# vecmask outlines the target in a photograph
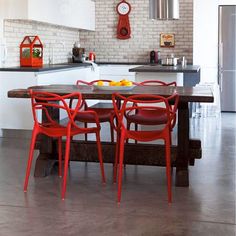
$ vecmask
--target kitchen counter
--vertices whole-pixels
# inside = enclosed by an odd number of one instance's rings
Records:
[[[149,62],[110,62],[100,61],[96,61],[96,64],[101,65],[148,65],[151,63]]]
[[[200,66],[196,65],[188,65],[184,67],[180,65],[174,66],[165,66],[154,64],[155,65],[150,64],[148,65],[144,65],[136,67],[129,69],[129,72],[136,72],[136,80],[140,82],[146,80],[156,80],[154,79],[162,80],[166,82],[171,82],[176,81],[178,86],[192,87],[199,83],[200,81]]]
[[[0,71],[17,72],[47,72],[51,71],[60,70],[75,69],[73,68],[77,69],[81,67],[82,68],[86,67],[90,67],[92,65],[89,63],[67,63],[63,64],[64,63],[60,64],[54,64],[52,65],[46,64],[41,67],[19,67],[21,66],[15,67],[6,67],[0,68]]]
[[[132,68],[128,71],[133,72],[160,72],[177,73],[195,73],[199,72],[200,68],[200,66],[196,65],[188,65],[184,67],[180,66],[182,65],[173,66],[169,66],[155,65],[157,64],[152,65],[148,64],[150,65],[145,65],[138,67]]]

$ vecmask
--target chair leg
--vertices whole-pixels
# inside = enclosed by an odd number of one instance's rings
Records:
[[[169,138],[170,142],[170,149],[172,145],[172,131],[170,128],[169,134],[170,140]],[[171,166],[171,177],[173,174],[173,166]]]
[[[61,197],[63,201],[65,199],[66,187],[67,180],[68,166],[69,161],[70,149],[70,131],[69,129],[66,139],[66,145],[65,152],[64,169],[64,173],[62,186]]]
[[[30,147],[29,155],[27,164],[26,173],[24,184],[24,192],[27,192],[28,183],[30,174],[31,167],[33,158],[34,148],[37,136],[37,134],[38,134],[36,130],[33,130],[32,135]]]
[[[130,130],[131,122],[127,121],[127,130]],[[126,143],[129,143],[129,139],[127,137]]]
[[[96,132],[97,150],[98,148],[98,156],[100,164],[101,173],[102,175],[102,179],[103,183],[106,183],[104,168],[103,162],[102,151],[101,145],[100,136],[99,132]]]
[[[111,142],[114,143],[114,131],[111,123],[109,121],[110,125],[110,132],[111,138]]]
[[[138,131],[138,124],[135,123],[135,131]],[[135,144],[139,143],[137,142],[139,141],[135,140]]]
[[[87,141],[88,137],[87,133],[85,133],[85,141]],[[85,128],[87,128],[87,122],[85,122],[84,125]]]
[[[59,168],[58,173],[59,177],[62,177],[62,137],[59,137],[58,140],[58,156]]]
[[[170,141],[170,147],[172,144],[172,131],[170,129],[169,133]]]
[[[124,145],[125,139],[123,131],[121,134],[119,149],[119,166],[118,183],[118,203],[120,203],[121,199],[122,182],[122,175],[123,167],[124,151]]]
[[[170,151],[170,141],[169,137],[165,140],[165,144],[166,160],[166,173],[167,181],[168,197],[168,203],[171,203],[172,202],[172,198],[171,183],[171,168]]]

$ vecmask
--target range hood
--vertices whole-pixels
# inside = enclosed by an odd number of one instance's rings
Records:
[[[149,18],[152,19],[179,19],[179,0],[149,0]]]

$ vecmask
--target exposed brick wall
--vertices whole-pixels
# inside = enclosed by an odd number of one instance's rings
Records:
[[[131,5],[132,9],[129,16],[131,27],[131,38],[127,40],[120,40],[116,38],[116,30],[118,19],[118,15],[115,10],[116,5],[120,2],[117,0],[95,0],[96,12],[96,32],[80,31],[80,38],[81,46],[85,47],[87,52],[95,49],[97,61],[124,62],[138,62],[149,61],[149,52],[154,49],[160,51],[162,58],[172,53],[174,53],[176,57],[187,56],[188,62],[192,62],[193,46],[193,0],[180,0],[180,19],[176,20],[157,20],[153,21],[148,18],[149,10],[149,0],[127,0]],[[160,48],[160,33],[175,33],[175,48]]]
[[[71,58],[70,52],[71,52],[73,45],[75,41],[79,41],[79,30],[60,26],[32,21],[26,20],[4,20],[4,35],[6,42],[8,53],[7,60],[5,66],[19,66],[20,64],[19,60],[20,54],[19,46],[25,35],[38,35],[40,38],[44,46],[43,63],[48,65],[49,59],[49,45],[51,44],[53,47],[53,63],[59,63],[68,62],[68,58]]]
[[[192,62],[193,46],[193,0],[180,0],[180,20],[157,20],[153,21],[148,18],[148,10],[149,0],[128,0],[132,8],[130,15],[131,33],[131,38],[127,40],[120,40],[116,38],[116,30],[118,19],[118,15],[115,10],[118,0],[95,0],[96,12],[96,32],[79,30],[75,29],[27,20],[4,20],[4,36],[6,40],[8,51],[7,61],[5,66],[19,66],[19,46],[22,40],[25,35],[38,35],[44,44],[44,64],[48,63],[49,55],[49,44],[53,44],[54,63],[58,63],[67,62],[72,48],[75,41],[80,41],[82,47],[86,47],[86,53],[95,50],[97,61],[124,62],[140,62],[149,61],[149,52],[154,49],[161,52],[161,58],[173,53],[178,57],[187,56],[188,62]],[[175,48],[160,48],[160,33],[175,33]],[[64,42],[64,46],[60,42]]]

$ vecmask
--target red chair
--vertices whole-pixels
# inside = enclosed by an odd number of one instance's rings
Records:
[[[142,86],[146,85],[144,86],[150,86],[148,85],[152,86],[154,85],[155,86],[177,86],[176,82],[172,82],[168,83],[158,80],[145,80],[147,81],[139,82],[133,82],[133,84],[138,86]]]
[[[100,123],[107,122],[109,122],[110,126],[111,143],[112,142],[114,142],[114,134],[113,129],[110,122],[110,118],[114,112],[113,107],[114,106],[110,103],[98,103],[94,105],[89,107],[87,104],[86,100],[83,100],[81,107],[85,110],[95,111],[97,113],[99,120]],[[86,125],[84,126],[87,127],[87,123],[94,123],[94,117],[93,117],[89,114],[84,114],[80,113],[82,114],[78,114],[75,118],[77,121],[82,122]],[[101,81],[107,83],[111,82],[111,80],[96,80],[89,82],[78,80],[76,84],[79,86],[80,85],[85,85],[92,86],[98,82],[99,81]],[[85,136],[85,140],[87,141],[87,133]]]
[[[170,108],[169,101],[178,101],[179,97],[177,94],[173,94],[171,97],[165,98],[161,96],[151,95],[134,95],[126,98],[116,93],[117,94],[113,94],[112,99],[117,122],[117,125],[113,124],[116,128],[118,135],[116,149],[117,147],[116,153],[114,169],[114,182],[116,182],[116,177],[118,162],[119,158],[118,188],[118,202],[119,204],[121,199],[122,177],[124,154],[124,144],[127,139],[133,139],[138,141],[147,142],[156,140],[160,139],[164,140],[165,145],[166,171],[168,191],[168,200],[169,204],[172,200],[171,185],[171,171],[170,148],[170,136],[171,124],[172,116]],[[152,110],[153,113],[155,113],[156,117],[162,117],[162,119],[153,120],[147,125],[154,125],[159,127],[157,128],[153,127],[152,131],[143,131],[129,130],[124,119],[133,112],[133,114],[142,113],[148,110]],[[117,105],[117,100],[123,100],[120,110]],[[160,120],[162,121],[160,127]]]
[[[65,198],[67,175],[69,158],[71,137],[75,135],[89,133],[95,133],[97,141],[98,155],[102,176],[102,181],[105,182],[105,176],[103,164],[100,137],[100,126],[98,118],[94,111],[79,111],[82,101],[82,95],[79,93],[73,93],[68,95],[62,96],[57,95],[52,93],[44,92],[39,92],[30,90],[34,125],[32,135],[29,155],[24,185],[24,191],[27,192],[28,183],[31,167],[32,162],[35,143],[37,137],[40,133],[50,137],[58,139],[59,170],[59,176],[63,175],[62,174],[62,152],[61,148],[62,138],[64,135],[66,138],[64,172],[61,196],[63,200]],[[75,119],[76,115],[81,113],[85,113],[85,114],[93,116],[96,126],[89,128],[81,128],[75,123]],[[67,124],[63,125],[58,122],[53,116],[51,111],[54,109],[59,109],[59,112],[63,112],[67,115],[68,120]],[[75,106],[70,109],[67,101],[73,98],[75,98],[77,102]],[[42,121],[39,121],[37,117],[38,111],[44,112],[46,118]]]
[[[135,126],[135,130],[138,130],[138,125],[149,125],[150,123],[154,123],[158,122],[160,123],[165,122],[165,118],[161,116],[156,116],[156,115],[153,111],[145,110],[141,110],[143,111],[138,111],[136,112],[138,113],[130,115],[129,112],[126,117],[127,121],[127,127],[129,130],[131,125],[133,122]],[[138,83],[136,81],[135,85],[140,86],[176,86],[176,82],[166,83],[162,81],[156,80],[147,80],[149,81],[145,81]],[[176,99],[176,104],[175,104],[172,106],[170,106],[171,118],[171,128],[170,133],[172,130],[176,123],[176,114],[178,101]],[[128,143],[128,138],[127,141]]]

